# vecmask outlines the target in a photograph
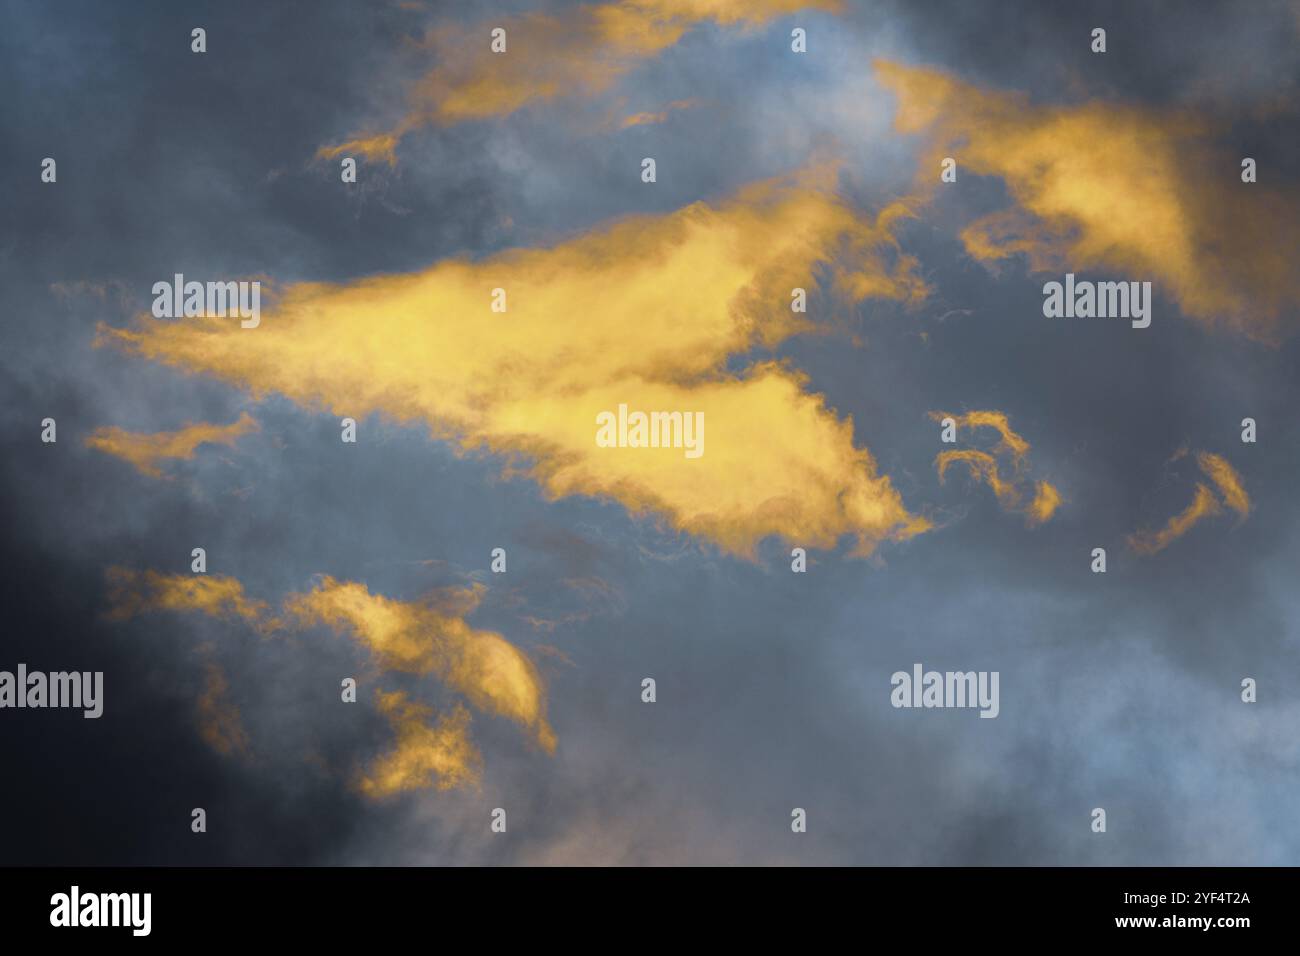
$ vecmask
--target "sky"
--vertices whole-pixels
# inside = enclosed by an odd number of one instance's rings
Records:
[[[1113,3],[626,0],[614,2],[6,3],[0,46],[0,298],[0,498],[4,511],[2,670],[103,672],[103,713],[0,707],[2,864],[126,865],[1288,865],[1300,860],[1293,794],[1300,779],[1300,622],[1298,469],[1300,5],[1285,2]],[[894,707],[893,674],[924,670],[999,674],[999,710]],[[703,450],[602,446],[595,416],[620,407],[703,416]],[[1045,316],[1045,284],[1149,282],[1149,327],[1123,317]],[[155,283],[259,281],[257,327],[227,315],[155,316]]]

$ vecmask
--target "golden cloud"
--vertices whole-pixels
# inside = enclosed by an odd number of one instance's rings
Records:
[[[113,567],[108,572],[109,620],[122,620],[154,611],[195,611],[216,617],[240,619],[262,632],[323,626],[351,639],[368,651],[380,670],[433,676],[483,712],[505,717],[524,727],[545,751],[553,754],[557,740],[546,718],[546,687],[533,661],[497,633],[470,627],[462,618],[477,607],[484,589],[480,586],[439,590],[420,602],[403,602],[370,593],[365,585],[322,576],[311,591],[286,595],[281,616],[273,616],[265,602],[248,600],[238,579],[216,575],[166,574]],[[397,746],[364,774],[358,785],[366,795],[377,796],[430,784],[441,788],[476,781],[480,759],[468,736],[469,714],[459,705],[431,724],[431,710],[399,693],[376,692],[377,705],[397,733]],[[199,702],[200,732],[204,739],[222,753],[247,752],[247,741],[236,709],[224,701],[228,689],[223,672],[213,664],[208,667],[208,687]]]
[[[624,118],[620,125],[624,129],[642,125],[651,125],[665,122],[671,112],[683,109],[688,109],[694,106],[697,101],[690,99],[670,102],[663,110],[655,112],[640,112],[632,114]]]
[[[258,423],[247,413],[243,413],[236,422],[223,426],[206,423],[189,423],[177,431],[150,433],[132,433],[118,427],[100,427],[84,441],[88,447],[119,457],[129,462],[141,473],[151,477],[162,477],[162,471],[158,464],[165,460],[192,460],[198,446],[205,444],[217,444],[231,446],[242,436],[259,428]]]
[[[1015,507],[1019,501],[1019,496],[1013,484],[1003,481],[1000,476],[995,458],[989,453],[977,450],[952,450],[940,453],[936,458],[935,462],[940,482],[945,482],[948,465],[959,462],[966,464],[975,477],[989,485],[1003,507],[1010,509]]]
[[[1035,485],[1035,492],[1027,508],[1027,517],[1030,524],[1035,525],[1044,523],[1050,519],[1062,502],[1062,498],[1058,489],[1048,482],[1039,480]]]
[[[1223,513],[1220,498],[1204,483],[1198,481],[1193,499],[1186,509],[1174,516],[1158,531],[1140,530],[1130,535],[1127,540],[1131,549],[1140,554],[1151,555],[1162,550],[1175,540],[1181,537],[1202,520]],[[1239,516],[1239,520],[1245,520],[1251,509],[1251,503],[1240,476],[1227,460],[1215,453],[1197,452],[1196,459],[1199,467],[1211,480],[1225,504]],[[1187,455],[1185,448],[1179,450],[1171,460],[1177,460]]]
[[[1237,513],[1240,519],[1245,520],[1251,509],[1251,503],[1240,476],[1226,459],[1216,454],[1207,452],[1198,452],[1197,459],[1199,467],[1212,481],[1228,507]]]
[[[476,607],[484,588],[460,589],[444,597],[457,611],[451,615],[434,604],[407,603],[371,594],[363,584],[323,577],[312,592],[292,595],[285,601],[285,613],[301,627],[324,625],[349,636],[368,649],[383,669],[419,674],[431,674],[485,712],[505,716],[530,730],[544,750],[554,752],[556,738],[545,717],[546,698],[542,680],[533,662],[498,633],[471,628],[461,617]]]
[[[159,321],[143,315],[134,329],[101,329],[101,340],[185,371],[210,374],[258,395],[277,392],[304,406],[358,418],[378,412],[397,422],[423,422],[435,438],[453,441],[463,451],[491,452],[540,483],[549,496],[587,495],[616,500],[634,512],[655,514],[679,530],[706,538],[727,552],[752,557],[759,540],[774,535],[808,546],[831,549],[846,534],[854,539],[854,554],[869,555],[880,541],[905,539],[929,528],[927,520],[911,514],[867,450],[855,447],[853,427],[805,389],[805,378],[780,363],[760,362],[738,372],[727,361],[819,327],[791,308],[792,290],[822,284],[836,302],[883,298],[914,305],[927,294],[914,260],[900,252],[891,229],[909,207],[897,202],[865,218],[834,194],[835,169],[820,167],[751,186],[718,207],[697,203],[667,215],[633,217],[548,248],[513,250],[478,261],[444,260],[419,273],[372,277],[341,285],[302,283],[288,287],[255,331],[217,320]],[[708,429],[704,455],[691,460],[674,448],[602,448],[596,444],[596,417],[621,405],[648,410],[702,412]],[[491,311],[493,289],[506,291],[506,313]]]
[[[274,629],[279,623],[267,616],[267,606],[264,602],[247,598],[241,582],[232,577],[216,574],[166,574],[150,570],[140,571],[113,565],[106,571],[106,578],[110,608],[106,615],[109,620],[122,621],[144,613],[159,611],[198,611],[213,617],[242,620],[262,630]]]
[[[206,682],[204,691],[197,703],[200,736],[219,753],[226,756],[248,753],[248,737],[243,727],[238,708],[228,700],[229,684],[222,669],[215,662],[209,662],[206,669]]]
[[[481,773],[481,756],[469,737],[470,714],[459,704],[433,722],[431,708],[410,700],[403,692],[376,691],[376,707],[389,721],[395,732],[396,744],[392,750],[378,759],[360,778],[357,785],[363,794],[372,798],[381,798],[406,791],[433,787],[439,790],[477,784]]]
[[[419,80],[410,93],[407,113],[391,131],[361,133],[340,145],[320,149],[322,159],[355,154],[394,165],[396,144],[412,129],[511,114],[525,106],[566,96],[592,97],[607,91],[633,68],[677,43],[690,29],[705,23],[748,30],[803,9],[839,11],[841,0],[622,0],[613,2],[577,6],[559,13],[534,13],[502,18],[470,27],[450,26],[432,31],[425,40],[437,65]],[[494,53],[491,46],[493,28],[505,29],[506,52]]]
[[[939,481],[944,483],[948,468],[955,463],[964,464],[976,479],[988,485],[1004,510],[1022,513],[1031,527],[1049,521],[1063,501],[1059,490],[1049,482],[1040,480],[1030,484],[1032,495],[1026,489],[1027,482],[1020,476],[1026,466],[1030,443],[1012,429],[1005,413],[993,410],[974,410],[961,415],[952,415],[941,411],[929,412],[930,417],[936,421],[952,420],[956,429],[992,428],[999,433],[999,440],[991,452],[975,449],[957,449],[941,452],[935,460]],[[997,454],[1009,458],[1011,473],[1007,477],[1000,471]]]
[[[982,89],[935,70],[877,60],[876,75],[898,98],[896,130],[927,137],[924,182],[937,182],[938,159],[953,155],[964,173],[1002,178],[1016,205],[970,224],[961,234],[968,254],[985,262],[1023,253],[1035,271],[1117,270],[1128,276],[1156,281],[1189,316],[1208,323],[1220,323],[1265,342],[1277,342],[1300,302],[1300,275],[1291,259],[1300,242],[1300,201],[1294,188],[1240,182],[1240,157],[1217,152],[1209,139],[1228,125],[1209,117],[1103,102],[1058,106],[1036,106],[1023,94]]]

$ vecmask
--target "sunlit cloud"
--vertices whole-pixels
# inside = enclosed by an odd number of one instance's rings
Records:
[[[1213,482],[1225,504],[1243,520],[1247,517],[1251,509],[1251,503],[1239,474],[1224,457],[1208,452],[1198,452],[1197,461],[1200,468]]]
[[[1211,490],[1203,483],[1197,482],[1192,502],[1181,512],[1170,518],[1164,527],[1156,531],[1138,531],[1129,536],[1128,541],[1131,548],[1138,553],[1149,555],[1161,551],[1176,539],[1182,536],[1203,519],[1221,513],[1221,506]]]
[[[936,456],[935,463],[940,483],[945,481],[949,467],[955,464],[963,464],[971,476],[989,487],[1004,510],[1023,513],[1029,526],[1040,525],[1051,519],[1063,500],[1059,490],[1045,480],[1029,481],[1023,475],[1031,446],[1027,440],[1013,430],[1005,413],[993,410],[974,410],[960,415],[937,411],[928,414],[937,423],[951,418],[958,435],[961,429],[973,430],[978,428],[993,429],[1000,437],[991,450],[969,449],[954,449],[941,452]],[[999,455],[1006,464],[1005,472],[999,465]]]
[[[1127,540],[1131,549],[1140,554],[1149,555],[1157,553],[1185,534],[1204,519],[1221,514],[1225,505],[1243,520],[1249,515],[1251,504],[1240,475],[1224,457],[1208,452],[1197,452],[1195,458],[1202,472],[1209,477],[1218,493],[1202,482],[1197,482],[1192,502],[1182,511],[1172,517],[1158,530],[1140,530],[1130,535]],[[1189,451],[1183,447],[1172,457],[1171,461],[1186,457]]]
[[[276,392],[306,407],[358,419],[377,413],[400,423],[424,423],[434,438],[451,441],[462,451],[497,455],[510,474],[532,477],[551,498],[579,495],[610,499],[737,555],[751,557],[760,541],[772,536],[825,550],[850,536],[853,554],[868,555],[883,541],[901,541],[928,529],[929,521],[911,513],[868,451],[855,445],[853,424],[808,390],[801,373],[777,361],[734,362],[755,349],[773,349],[795,334],[824,332],[835,324],[792,311],[792,289],[821,287],[831,310],[873,297],[914,306],[928,294],[915,260],[901,252],[892,229],[911,209],[900,201],[868,216],[838,198],[834,167],[820,167],[750,186],[719,206],[697,203],[670,214],[627,218],[552,247],[512,250],[480,260],[445,259],[418,273],[371,277],[344,284],[304,283],[288,286],[256,331],[218,320],[161,321],[142,315],[133,329],[101,329],[101,340],[184,371],[211,375],[260,396]],[[693,460],[674,449],[597,446],[596,417],[622,404],[641,409],[704,413],[707,451]],[[492,312],[494,289],[504,290],[507,312]]]
[[[672,112],[690,108],[695,105],[695,101],[690,99],[671,102],[662,110],[654,112],[640,112],[631,114],[624,118],[620,125],[624,129],[636,126],[664,123]]]
[[[896,130],[924,137],[921,181],[935,183],[940,157],[953,156],[961,173],[1002,178],[1015,205],[968,224],[961,236],[969,255],[987,263],[1022,253],[1034,271],[1113,270],[1128,278],[1154,281],[1192,318],[1233,328],[1262,341],[1274,342],[1290,331],[1300,302],[1300,275],[1291,252],[1300,245],[1300,201],[1294,187],[1240,181],[1240,157],[1214,148],[1212,138],[1228,124],[1211,116],[1096,101],[1075,105],[1036,105],[1023,93],[983,89],[936,70],[877,60],[876,75],[897,97]]]
[[[376,707],[388,720],[397,738],[394,747],[375,761],[360,777],[357,788],[370,798],[382,798],[408,791],[432,787],[441,790],[478,784],[481,774],[482,757],[469,736],[470,714],[463,706],[457,705],[434,720],[432,708],[414,701],[401,691],[388,692],[376,691]]]
[[[249,600],[238,580],[213,574],[167,574],[114,567],[108,571],[109,620],[122,621],[149,612],[197,612],[215,617],[241,620],[262,633],[325,627],[365,648],[380,672],[398,672],[433,677],[482,712],[502,716],[522,726],[545,752],[553,753],[558,741],[546,719],[546,687],[533,661],[499,634],[471,627],[462,618],[476,608],[485,589],[480,585],[435,591],[421,601],[404,602],[371,593],[365,585],[322,576],[311,591],[288,594],[277,617],[265,602]],[[422,786],[448,787],[477,781],[480,756],[468,738],[469,714],[459,703],[432,723],[430,709],[402,694],[376,691],[377,706],[398,735],[395,749],[375,762],[358,783],[366,795],[378,796]],[[249,745],[236,709],[228,701],[228,685],[221,669],[209,663],[206,688],[198,703],[200,733],[204,740],[223,754],[246,753]]]
[[[397,601],[372,593],[362,584],[323,577],[311,592],[292,595],[285,601],[286,614],[300,627],[324,625],[351,638],[371,652],[382,669],[418,674],[431,674],[482,711],[506,717],[529,729],[547,752],[555,750],[556,738],[545,717],[546,697],[542,679],[531,660],[499,634],[470,627],[462,618],[477,606],[483,587],[450,591],[425,603]]]
[[[88,447],[116,456],[130,463],[140,472],[150,477],[163,477],[161,463],[165,461],[192,460],[198,447],[207,444],[233,446],[239,438],[258,429],[258,423],[247,413],[243,413],[237,421],[228,425],[216,425],[208,423],[193,423],[175,431],[151,433],[130,432],[118,427],[100,427],[84,441]]]
[[[207,662],[204,691],[197,702],[199,729],[201,738],[223,756],[248,754],[249,742],[243,726],[239,710],[229,699],[229,683],[222,668],[214,662]]]
[[[275,629],[279,623],[269,616],[266,602],[248,598],[240,581],[232,577],[216,574],[168,574],[150,570],[141,571],[113,565],[106,572],[107,595],[110,606],[106,616],[111,621],[124,621],[141,614],[163,611],[183,612],[196,611],[213,617],[240,620],[261,630]]]
[[[418,128],[512,114],[523,107],[564,97],[593,97],[606,92],[637,66],[677,43],[689,30],[706,23],[737,30],[754,29],[799,10],[839,11],[841,0],[620,0],[606,3],[578,5],[555,13],[531,13],[479,22],[473,26],[451,25],[432,30],[423,42],[435,67],[421,77],[409,94],[406,114],[392,129],[362,132],[340,144],[321,148],[318,155],[323,158],[353,155],[394,164],[396,146],[405,135]],[[492,52],[493,29],[504,30],[505,52]]]

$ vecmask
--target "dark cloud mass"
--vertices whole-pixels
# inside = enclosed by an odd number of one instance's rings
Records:
[[[1293,3],[791,3],[648,2],[597,15],[565,3],[4,3],[0,36],[0,491],[5,669],[104,671],[105,713],[0,709],[0,864],[1297,864],[1300,856],[1292,795],[1300,781],[1300,604],[1293,578],[1300,561],[1300,362],[1294,276],[1300,9]],[[621,388],[698,403],[720,424],[735,407],[763,417],[741,443],[715,424],[695,473],[623,471],[570,440],[569,412]],[[151,286],[173,277],[264,280],[263,328],[198,341],[193,318],[150,327]],[[1154,281],[1153,323],[1043,317],[1042,283],[1064,276]],[[1000,672],[1000,714],[891,707],[890,675],[920,662],[935,670]],[[572,57],[564,70],[502,72],[447,41],[518,20],[534,24],[505,55]],[[1005,121],[1013,101],[1040,133],[1005,139],[934,103],[945,76],[980,97],[981,122]],[[321,149],[400,128],[390,160],[376,152],[347,186]],[[936,474],[936,454],[980,448],[1018,490],[1014,505],[964,464]],[[1138,530],[1159,531],[1193,504],[1199,482],[1219,509],[1146,553],[1127,544]],[[112,568],[172,577],[116,615]],[[1016,221],[1008,255],[982,255],[967,227]],[[1202,280],[1222,275],[1249,310],[1228,323]],[[494,316],[487,297],[514,269],[530,292]],[[1010,450],[970,412],[998,410],[1029,451]],[[224,598],[185,589],[197,546]],[[1041,481],[1061,497],[1046,521],[1025,519]],[[940,445],[937,409],[963,417],[957,446]],[[276,329],[294,330],[278,352],[240,347]],[[938,183],[937,148],[955,151],[958,183]],[[511,77],[564,90],[519,102]],[[458,310],[482,287],[484,334]],[[807,285],[808,315],[790,318],[788,288]],[[339,441],[346,408],[359,407],[357,444]],[[1257,207],[1223,198],[1256,187],[1277,200]],[[793,546],[808,547],[808,573],[790,573]],[[489,832],[494,807],[508,809],[508,834]],[[190,833],[191,808],[207,809],[208,833]],[[1258,184],[1239,182],[1244,156],[1258,161]],[[40,183],[42,158],[57,158],[57,184]],[[190,53],[192,27],[206,28],[208,53]],[[808,53],[789,52],[793,27],[807,29]],[[358,703],[340,701],[342,678],[358,679]],[[1090,832],[1092,808],[1107,808],[1107,834]],[[1107,29],[1108,53],[1087,49],[1095,26]],[[807,809],[808,833],[791,833],[793,807]],[[1258,703],[1241,702],[1244,677],[1258,680]],[[639,180],[645,156],[657,159],[657,183]],[[1107,573],[1089,571],[1095,547],[1107,549]],[[657,703],[641,702],[642,678],[656,679]],[[57,443],[41,442],[42,419],[57,420]]]

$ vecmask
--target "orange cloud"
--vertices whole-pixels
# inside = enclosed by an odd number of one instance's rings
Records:
[[[1250,513],[1251,504],[1240,476],[1227,460],[1216,454],[1205,452],[1198,452],[1197,459],[1199,467],[1211,479],[1228,507],[1239,515],[1242,520]]]
[[[974,449],[949,450],[940,453],[935,461],[940,482],[944,483],[949,466],[955,463],[965,464],[976,479],[988,485],[1004,510],[1022,512],[1031,527],[1049,521],[1063,501],[1059,490],[1049,482],[1040,480],[1032,484],[1033,495],[1022,489],[1024,483],[1020,475],[1026,465],[1030,444],[1010,427],[1008,416],[1001,412],[992,410],[974,410],[961,415],[952,415],[941,411],[929,412],[930,419],[940,422],[951,418],[955,429],[993,428],[1001,436],[991,452]],[[999,469],[997,454],[1008,456],[1012,474],[1005,478]]]
[[[481,774],[481,756],[469,738],[470,714],[459,704],[433,723],[431,708],[410,700],[404,693],[376,691],[377,708],[389,721],[395,732],[396,744],[392,750],[377,760],[361,777],[358,784],[361,792],[370,798],[380,798],[406,791],[433,787],[439,790],[477,784]]]
[[[791,289],[822,284],[836,303],[882,298],[913,305],[927,294],[914,260],[901,254],[891,228],[909,210],[900,202],[866,218],[834,194],[835,170],[824,167],[753,185],[719,206],[697,203],[667,215],[633,217],[548,248],[513,250],[478,261],[444,260],[419,273],[372,277],[341,285],[302,283],[288,287],[256,331],[215,320],[159,321],[143,315],[134,329],[101,329],[101,340],[186,371],[210,374],[259,395],[275,391],[307,407],[359,418],[377,412],[399,422],[424,422],[437,439],[454,441],[462,451],[491,452],[540,483],[550,498],[582,494],[618,501],[635,513],[652,514],[735,555],[750,556],[768,535],[824,549],[851,535],[855,554],[869,555],[881,541],[909,538],[930,526],[907,509],[868,451],[854,446],[853,426],[805,389],[805,378],[781,363],[767,362],[736,370],[727,363],[757,347],[768,349],[818,326],[791,309]],[[622,404],[637,409],[703,413],[708,439],[703,456],[687,460],[679,449],[598,447],[596,418]],[[507,312],[491,312],[492,289],[506,291]]]
[[[150,570],[141,572],[116,566],[109,568],[106,573],[110,609],[106,616],[111,621],[123,621],[144,613],[160,611],[198,611],[214,617],[242,620],[260,629],[275,629],[277,623],[267,617],[266,602],[246,598],[241,582],[234,578],[216,574],[165,574]]]
[[[1154,554],[1168,546],[1172,541],[1187,533],[1193,526],[1206,517],[1218,514],[1222,511],[1218,501],[1206,485],[1198,482],[1192,503],[1183,511],[1169,519],[1163,528],[1156,532],[1139,531],[1129,536],[1128,543],[1133,550],[1141,554]]]
[[[248,739],[243,727],[238,708],[228,700],[229,684],[222,669],[217,664],[209,662],[207,666],[205,690],[197,702],[200,736],[221,755],[248,754]]]
[[[435,605],[402,602],[371,594],[363,584],[323,577],[313,591],[289,596],[285,603],[286,614],[301,627],[324,625],[351,637],[370,651],[383,669],[431,675],[467,698],[477,709],[510,718],[533,732],[541,747],[553,753],[556,739],[545,717],[546,698],[543,682],[533,662],[498,633],[471,628],[460,616],[476,607],[483,588],[462,589],[449,596],[458,613],[448,614]]]
[[[667,105],[666,109],[656,112],[639,112],[628,116],[621,122],[621,128],[628,128],[641,125],[651,125],[665,122],[671,112],[682,109],[687,109],[695,106],[695,101],[689,99],[676,101]]]
[[[1031,525],[1044,523],[1050,519],[1062,502],[1062,498],[1057,488],[1045,481],[1038,481],[1035,486],[1035,493],[1027,508],[1027,516]]]
[[[1157,282],[1189,316],[1208,323],[1220,323],[1263,341],[1277,341],[1300,303],[1300,277],[1290,253],[1300,245],[1300,204],[1294,187],[1240,182],[1240,157],[1215,151],[1209,138],[1227,126],[1215,118],[1104,102],[1059,106],[1036,106],[1023,94],[982,89],[937,71],[877,60],[876,75],[898,98],[896,130],[926,137],[923,182],[936,182],[939,158],[953,155],[963,173],[1002,178],[1015,205],[970,224],[961,234],[968,253],[981,261],[995,261],[1021,252],[1035,271],[1115,270],[1124,275]]]
[[[999,432],[1000,440],[994,451],[1004,451],[1010,454],[1018,468],[1022,463],[1030,447],[1029,443],[1011,428],[1008,417],[1002,412],[991,410],[973,410],[961,415],[950,415],[942,412],[931,412],[930,417],[936,422],[951,417],[957,428],[991,428]]]
[[[235,422],[224,427],[207,423],[188,424],[177,431],[152,433],[132,433],[117,427],[100,427],[84,443],[89,447],[121,458],[129,462],[141,473],[151,477],[163,477],[159,463],[165,460],[192,460],[198,446],[204,444],[217,444],[232,446],[240,437],[260,427],[247,412]]]
[[[939,453],[935,462],[939,478],[941,483],[945,481],[947,468],[951,464],[957,462],[966,464],[974,476],[990,486],[998,500],[1006,509],[1014,508],[1019,502],[1019,496],[1013,484],[1001,479],[996,461],[991,454],[977,450],[952,450]]]
[[[436,591],[421,602],[403,602],[370,593],[365,585],[322,576],[311,591],[286,595],[281,618],[271,615],[265,602],[247,600],[239,580],[217,575],[174,575],[109,568],[109,620],[122,620],[153,611],[198,611],[216,617],[241,619],[262,632],[325,626],[365,647],[381,670],[433,676],[483,712],[503,716],[524,727],[544,750],[553,754],[558,741],[546,718],[546,689],[533,661],[497,633],[470,627],[462,618],[478,606],[483,586]],[[443,788],[477,780],[479,757],[468,736],[469,714],[460,705],[431,725],[429,708],[408,700],[404,694],[377,692],[377,705],[397,733],[396,748],[378,761],[360,781],[362,791],[373,797],[428,784]],[[236,709],[225,701],[228,687],[221,669],[209,664],[207,688],[198,703],[201,736],[221,753],[245,753],[248,744]]]
[[[1173,517],[1158,531],[1139,530],[1128,537],[1129,546],[1139,554],[1150,555],[1157,553],[1182,536],[1202,520],[1223,513],[1220,498],[1204,483],[1198,482],[1193,500],[1186,509]],[[1245,520],[1251,509],[1251,504],[1240,475],[1222,456],[1206,452],[1197,452],[1196,459],[1201,470],[1210,478],[1225,504],[1239,515],[1240,520]],[[1175,454],[1172,460],[1184,457],[1186,453],[1185,447]]]
[[[690,30],[704,23],[749,30],[802,9],[839,11],[841,0],[623,0],[579,6],[557,13],[532,13],[480,23],[473,27],[451,26],[432,31],[425,40],[436,66],[419,80],[410,94],[407,113],[395,127],[387,131],[362,133],[339,145],[320,149],[321,158],[356,154],[394,164],[396,144],[410,131],[428,125],[445,125],[493,116],[506,116],[526,106],[567,96],[593,97],[606,91],[635,67],[678,42]],[[498,27],[505,30],[506,52],[493,53],[491,31]]]

